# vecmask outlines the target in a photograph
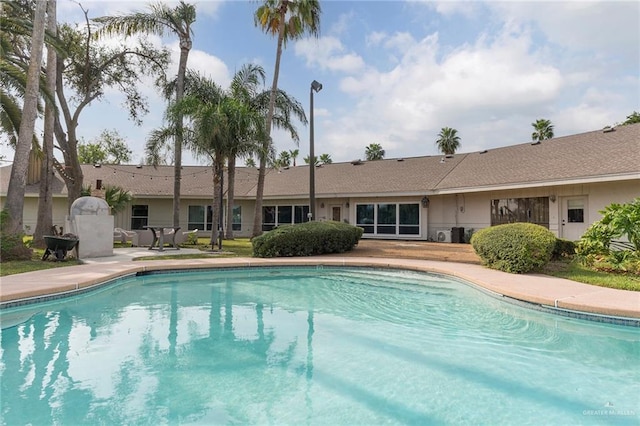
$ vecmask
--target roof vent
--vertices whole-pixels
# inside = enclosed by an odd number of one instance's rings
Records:
[[[400,162],[404,161],[404,158],[398,158],[397,161]]]
[[[101,164],[99,163],[95,163],[94,166],[96,168],[100,168],[101,166]]]
[[[541,143],[541,141],[537,140],[539,141],[535,141],[530,144],[532,145],[540,145]]]
[[[447,154],[446,156],[445,154],[445,158],[449,159],[455,157],[451,154]]]
[[[137,166],[136,164],[136,168],[140,169],[144,166],[142,164],[138,164]]]
[[[351,164],[354,165],[360,165],[364,163],[360,160],[362,159],[359,159],[351,161]]]
[[[488,150],[484,149],[486,150],[481,151],[480,154],[484,154],[488,152]]]
[[[603,129],[603,133],[607,133],[614,132],[615,130],[615,128],[611,126],[607,126]]]

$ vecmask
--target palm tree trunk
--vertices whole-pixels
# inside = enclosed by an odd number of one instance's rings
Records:
[[[53,145],[55,118],[53,105],[46,103],[45,108],[43,146],[43,158],[40,176],[40,185],[37,222],[34,234],[33,245],[40,248],[45,247],[43,235],[50,233],[53,225],[52,185],[53,181]],[[47,46],[46,88],[50,93],[54,95],[56,86],[56,65],[57,57],[55,49],[49,46]],[[47,28],[51,34],[55,37],[57,33],[56,0],[48,0],[47,21]]]
[[[229,155],[228,166],[227,183],[228,187],[227,192],[227,215],[226,220],[225,239],[230,240],[234,240],[233,227],[233,214],[234,200],[235,180],[236,154]]]
[[[262,209],[264,189],[264,184],[266,173],[266,166],[268,158],[269,146],[272,142],[270,136],[275,106],[275,98],[278,86],[279,71],[282,52],[282,48],[284,39],[285,21],[285,14],[286,10],[283,10],[280,22],[280,26],[277,44],[277,50],[273,81],[270,96],[269,108],[266,123],[266,129],[269,137],[263,144],[263,149],[260,155],[260,162],[257,187],[256,192],[256,203],[255,207],[253,228],[252,235],[254,237],[262,234]]]
[[[220,208],[221,205],[220,192],[222,180],[221,177],[221,173],[223,173],[223,164],[220,156],[216,154],[216,157],[213,164],[213,172],[214,178],[212,205],[212,220],[211,245],[218,244],[218,248],[221,248],[219,244],[219,238],[220,234],[218,229],[221,215]]]
[[[27,83],[24,98],[23,110],[19,133],[7,194],[6,205],[9,215],[5,231],[11,234],[18,234],[23,232],[23,220],[24,198],[29,152],[33,138],[39,92],[39,80],[44,40],[45,20],[47,1],[38,1],[36,5],[33,24],[32,42],[30,56],[31,60],[29,66],[27,76]]]
[[[176,119],[176,130],[174,152],[174,187],[173,210],[173,226],[176,227],[180,226],[180,207],[181,185],[182,154],[183,138],[183,120],[182,115],[180,112]],[[183,99],[184,93],[184,82],[189,51],[191,47],[191,41],[187,36],[186,40],[181,38],[180,43],[181,51],[180,55],[176,89],[176,103],[178,103]]]

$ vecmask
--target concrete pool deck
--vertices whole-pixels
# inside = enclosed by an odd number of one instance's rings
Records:
[[[535,306],[565,314],[582,313],[629,319],[629,325],[640,326],[640,292],[627,291],[594,286],[563,279],[537,274],[515,275],[489,269],[475,263],[429,260],[407,257],[359,257],[356,250],[348,255],[335,255],[295,258],[263,259],[259,258],[217,257],[194,259],[165,259],[162,255],[202,253],[195,249],[167,250],[163,252],[150,252],[144,248],[114,248],[114,256],[85,260],[85,264],[0,277],[0,306],[10,306],[30,299],[75,292],[89,288],[119,277],[144,272],[160,270],[189,270],[232,267],[286,266],[350,266],[406,269],[450,275],[467,281],[497,296],[530,303]],[[135,257],[158,256],[154,260],[132,261]]]

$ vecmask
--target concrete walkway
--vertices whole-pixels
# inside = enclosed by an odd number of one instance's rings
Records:
[[[8,306],[20,301],[28,302],[31,298],[68,293],[84,289],[118,277],[153,270],[186,270],[227,267],[286,266],[320,265],[331,266],[365,266],[406,269],[447,274],[470,282],[497,295],[532,303],[547,310],[557,310],[564,314],[577,312],[630,319],[629,324],[640,326],[640,292],[611,289],[583,284],[563,279],[534,274],[516,275],[488,269],[476,264],[407,258],[388,258],[345,256],[336,255],[298,258],[281,258],[271,259],[218,257],[213,253],[211,258],[191,259],[165,259],[165,255],[202,253],[195,249],[168,250],[161,252],[150,252],[145,249],[126,248],[114,250],[115,256],[85,260],[86,264],[6,276],[0,279],[0,306]],[[153,260],[133,261],[135,257],[150,256],[157,257]]]

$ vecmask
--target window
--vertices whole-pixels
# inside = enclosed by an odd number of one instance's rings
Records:
[[[404,235],[419,235],[420,231],[419,222],[419,204],[399,204],[399,234]]]
[[[377,234],[396,234],[396,204],[378,204],[377,209],[378,220],[377,221]]]
[[[197,206],[190,205],[188,208],[188,230],[195,230],[193,229],[204,230],[205,228],[205,206]]]
[[[549,228],[549,201],[548,197],[538,197],[534,198],[520,198],[498,199],[491,200],[491,226],[502,224],[518,222],[525,222],[537,224]]]
[[[272,229],[276,226],[276,206],[264,206],[262,214],[262,231],[268,231]]]
[[[360,204],[356,206],[356,225],[363,228],[365,234],[374,234],[374,220],[375,204]]]
[[[262,227],[263,231],[268,231],[279,225],[297,223],[302,223],[308,221],[309,206],[298,206],[285,205],[281,206],[263,206],[263,223]]]
[[[294,223],[301,223],[309,221],[308,214],[310,210],[308,205],[303,205],[305,206],[295,206],[294,209]]]
[[[581,199],[576,199],[572,200],[570,198],[567,202],[567,219],[569,223],[584,223],[584,201]]]
[[[211,231],[213,226],[212,219],[213,221],[213,209],[211,205],[203,206],[205,205],[188,205],[188,230],[194,230],[194,229]]]
[[[292,223],[292,213],[293,207],[291,206],[278,206],[277,209],[278,224],[288,224]]]
[[[365,234],[382,235],[420,235],[420,209],[418,203],[381,203],[379,204],[358,204],[356,207],[356,225],[363,228]]]
[[[144,229],[144,227],[148,225],[148,205],[132,205],[131,230],[139,230]]]
[[[232,212],[232,230],[235,231],[241,231],[241,221],[242,219],[241,206],[234,206]]]

